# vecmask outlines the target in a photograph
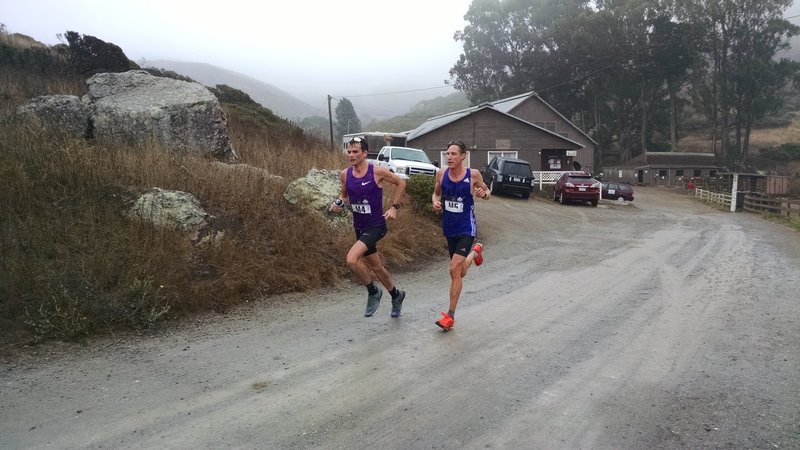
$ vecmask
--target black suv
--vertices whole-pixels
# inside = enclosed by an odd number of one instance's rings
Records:
[[[533,188],[533,176],[530,163],[524,160],[514,158],[500,157],[494,157],[487,166],[483,169],[482,174],[483,179],[489,188],[492,194],[500,192],[514,193],[521,194],[524,199],[529,198]]]

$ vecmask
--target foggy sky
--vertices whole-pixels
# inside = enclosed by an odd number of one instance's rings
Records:
[[[243,73],[271,84],[314,106],[323,106],[327,95],[354,96],[443,86],[462,49],[453,38],[455,32],[464,28],[464,16],[472,0],[406,0],[402,2],[379,0],[301,0],[253,2],[238,0],[217,1],[197,0],[0,0],[0,22],[5,24],[9,33],[22,33],[49,45],[58,44],[57,34],[70,30],[116,44],[134,61],[163,59],[206,63]],[[431,97],[453,93],[452,87],[429,90]]]
[[[318,108],[326,109],[327,95],[349,98],[356,105],[371,99],[389,98],[387,104],[403,95],[358,97],[363,95],[437,87],[426,91],[426,98],[450,94],[455,90],[443,84],[463,49],[452,37],[467,24],[463,18],[472,0],[297,0],[253,2],[238,0],[217,1],[193,0],[0,0],[0,22],[6,25],[8,32],[28,35],[48,45],[59,43],[56,35],[68,30],[96,37],[120,46],[129,58],[137,62],[162,59],[206,63],[242,73],[271,84]],[[360,111],[371,115],[390,116],[401,114],[406,110],[391,111],[388,105],[380,111]],[[794,4],[786,12],[786,17],[800,14],[800,5]],[[800,18],[792,18],[792,23],[800,23]]]

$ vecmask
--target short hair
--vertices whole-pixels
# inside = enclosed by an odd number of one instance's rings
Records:
[[[450,147],[448,146],[454,145],[458,146],[460,149],[461,154],[466,152],[466,146],[462,141],[458,140],[452,140],[447,144],[446,149]]]
[[[369,149],[368,143],[365,137],[361,136],[356,136],[351,138],[348,142],[348,144],[354,144],[359,143],[362,151],[368,151]]]

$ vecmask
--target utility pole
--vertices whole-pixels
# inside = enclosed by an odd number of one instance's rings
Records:
[[[329,120],[330,134],[331,150],[334,150],[335,148],[334,144],[333,125],[332,119],[331,104],[332,97],[328,94],[327,99],[328,104]]]

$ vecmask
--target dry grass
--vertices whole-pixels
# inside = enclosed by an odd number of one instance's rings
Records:
[[[291,130],[264,130],[233,113],[230,118],[233,143],[246,163],[267,169],[270,173],[284,177],[284,182],[246,171],[233,170],[196,156],[173,154],[156,147],[107,147],[56,135],[47,135],[6,123],[0,131],[0,225],[0,342],[80,337],[119,328],[145,328],[198,311],[222,310],[242,302],[279,293],[325,286],[351,277],[343,259],[354,238],[353,232],[333,232],[321,218],[293,207],[281,197],[289,181],[306,174],[310,167],[340,169],[346,165],[342,154]],[[122,213],[139,194],[154,186],[190,192],[199,198],[205,210],[216,217],[214,227],[225,231],[225,238],[217,246],[194,246],[183,234],[128,220]],[[403,209],[380,246],[390,270],[411,270],[428,256],[441,253],[442,240],[437,225],[429,219],[417,217],[411,209]]]
[[[764,129],[756,129],[752,130],[750,138],[750,147],[752,152],[755,152],[762,148],[772,147],[776,147],[786,143],[800,143],[800,117],[798,117],[799,112],[794,111],[792,121],[788,126],[784,127]]]
[[[794,112],[792,121],[788,126],[773,128],[752,129],[750,137],[750,153],[756,154],[761,148],[776,147],[786,143],[800,143],[800,112]],[[679,144],[681,151],[688,152],[709,152],[713,151],[711,137],[709,131],[698,131],[680,139]]]
[[[281,197],[289,182],[305,175],[311,168],[340,169],[348,165],[342,152],[329,150],[328,143],[305,135],[300,129],[240,104],[224,104],[229,120],[229,133],[243,163],[264,169],[284,180],[259,175],[258,171],[236,170],[193,155],[173,153],[151,145],[110,147],[19,126],[9,119],[18,105],[32,96],[51,94],[85,95],[83,79],[54,72],[53,66],[36,69],[23,66],[0,71],[0,192],[0,344],[86,336],[116,329],[143,329],[201,311],[221,311],[245,301],[268,298],[274,294],[326,286],[352,277],[343,259],[354,240],[354,232],[333,232],[324,219],[290,205]],[[226,233],[218,245],[196,246],[182,233],[128,220],[123,213],[139,195],[155,186],[194,193],[206,211],[216,217],[211,226]],[[441,255],[443,243],[438,225],[426,215],[404,208],[379,246],[391,271],[412,270],[431,255]]]

